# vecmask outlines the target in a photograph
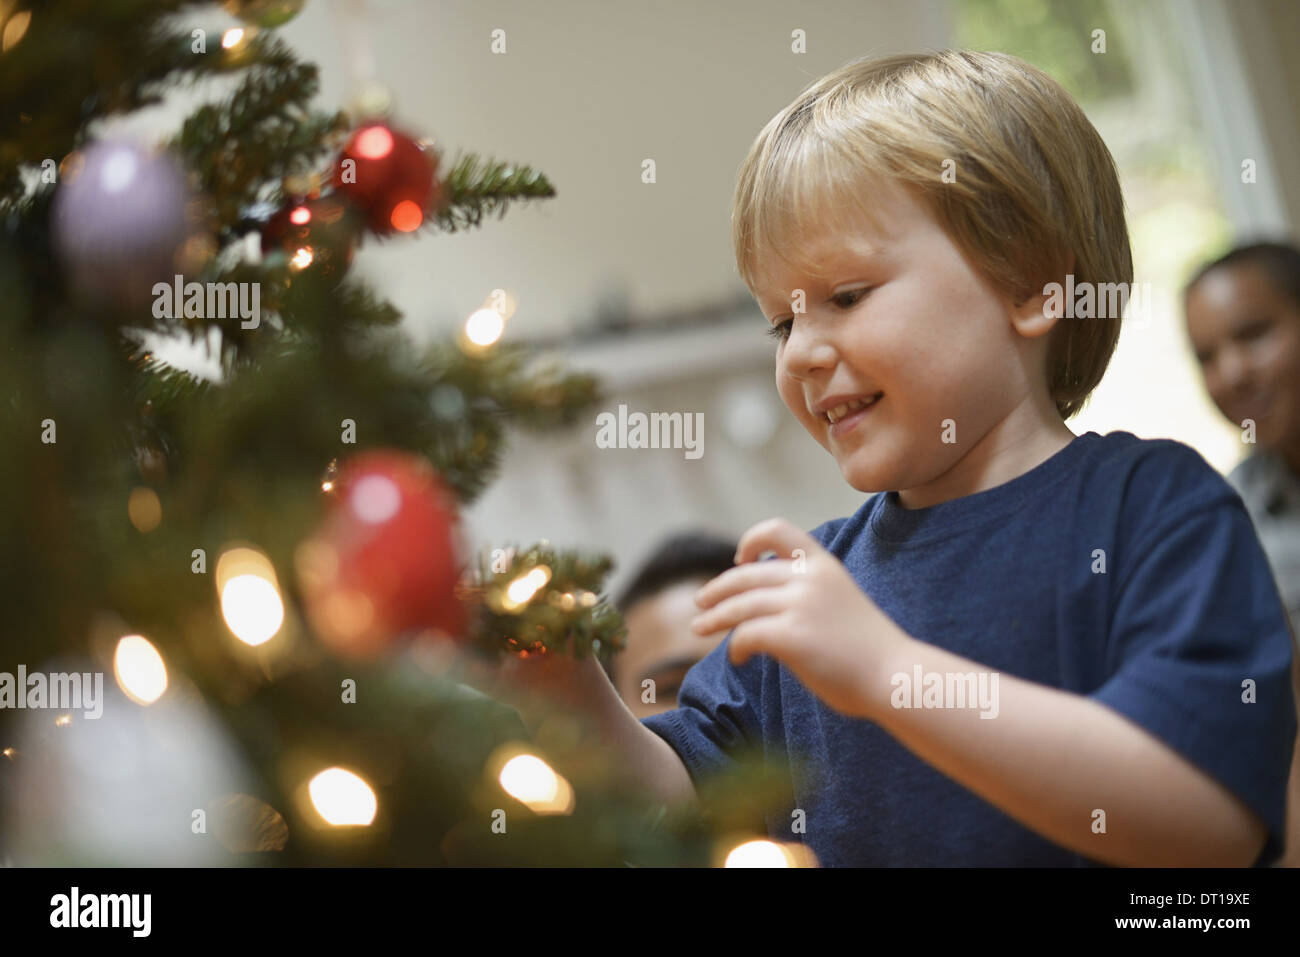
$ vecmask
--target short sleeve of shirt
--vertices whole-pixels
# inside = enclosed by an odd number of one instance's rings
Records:
[[[761,681],[762,656],[754,656],[737,669],[727,658],[730,635],[688,671],[679,691],[678,708],[642,719],[643,724],[668,742],[679,756],[697,786],[710,775],[729,768],[737,751],[762,747],[762,729],[757,706]]]
[[[765,655],[755,655],[738,668],[726,657],[730,639],[729,635],[689,670],[679,691],[678,708],[642,719],[643,724],[673,747],[697,785],[711,774],[725,770],[733,764],[735,755],[742,750],[756,751],[765,747],[764,731],[765,717],[769,739],[780,734],[780,703],[773,695],[765,702],[762,695],[764,669],[776,667]],[[809,533],[825,545],[846,520],[839,518],[823,523]]]
[[[1145,521],[1114,569],[1122,578],[1115,586],[1106,684],[1089,696],[1138,724],[1230,790],[1261,818],[1269,834],[1255,866],[1271,864],[1282,852],[1285,840],[1286,787],[1297,722],[1290,677],[1292,643],[1281,600],[1248,515],[1226,483],[1213,474],[1183,485],[1179,501],[1159,501],[1153,521]],[[1192,468],[1210,469],[1202,461]]]

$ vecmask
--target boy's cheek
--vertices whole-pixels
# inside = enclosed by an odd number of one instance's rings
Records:
[[[820,417],[814,416],[804,403],[802,389],[797,383],[784,382],[778,377],[778,390],[784,405],[805,430],[809,432],[822,446],[827,446],[826,429]]]

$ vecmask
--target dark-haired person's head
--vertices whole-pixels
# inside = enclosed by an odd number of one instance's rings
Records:
[[[733,566],[737,541],[710,534],[684,533],[667,538],[654,549],[616,599],[628,629],[626,648],[612,659],[609,666],[610,679],[631,711],[640,719],[676,707],[678,691],[687,671],[723,639],[724,633],[700,637],[689,626],[698,611],[692,596],[705,583]]]
[[[1300,472],[1300,250],[1291,244],[1263,242],[1239,247],[1201,268],[1185,288],[1184,301],[1189,337],[1209,393],[1221,412],[1240,428],[1249,420],[1254,423],[1255,441],[1261,449],[1277,450]]]

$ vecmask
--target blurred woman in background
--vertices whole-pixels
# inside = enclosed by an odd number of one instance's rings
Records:
[[[1253,452],[1227,476],[1250,511],[1290,617],[1294,636],[1300,636],[1300,250],[1286,243],[1258,243],[1239,247],[1202,268],[1186,286],[1184,298],[1188,332],[1209,393],[1219,410],[1243,431],[1243,441],[1254,443]]]

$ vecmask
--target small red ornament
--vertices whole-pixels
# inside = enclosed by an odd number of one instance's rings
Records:
[[[341,275],[350,266],[354,251],[355,213],[351,214],[345,202],[339,196],[294,196],[267,221],[261,232],[261,248],[263,257],[280,250],[287,256],[290,268],[296,270],[315,269],[328,276]]]
[[[343,149],[333,175],[332,186],[363,212],[368,226],[375,234],[386,235],[396,231],[411,232],[419,228],[441,201],[441,186],[436,176],[439,158],[435,150],[422,148],[416,140],[382,122],[376,121],[362,126],[352,134]]]
[[[316,634],[341,653],[365,658],[386,651],[401,639],[429,629],[457,639],[462,636],[469,616],[456,590],[460,574],[460,545],[454,497],[425,458],[405,452],[378,450],[360,453],[342,464],[331,492],[330,510],[322,530],[298,549],[297,571],[308,614]]]

